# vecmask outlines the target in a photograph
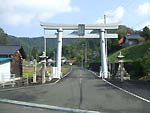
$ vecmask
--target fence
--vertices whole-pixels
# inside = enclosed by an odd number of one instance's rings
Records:
[[[26,77],[22,78],[21,77],[22,85],[26,85],[24,84],[29,85],[29,78],[27,73]]]
[[[15,85],[15,74],[0,74],[1,76],[0,75],[1,79],[0,77],[1,82],[0,80],[0,84],[4,89],[6,85],[11,85],[13,88]]]
[[[4,88],[7,86],[11,86],[12,87],[19,86],[17,87],[22,86],[29,85],[29,79],[27,74],[26,77],[17,77],[17,79],[15,74],[0,74],[0,87],[1,85],[3,89]]]

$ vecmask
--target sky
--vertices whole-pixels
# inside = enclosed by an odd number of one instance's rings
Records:
[[[123,25],[125,25],[132,28],[136,30],[142,30],[142,28],[146,26],[150,26],[150,0],[0,0],[0,26],[7,34],[12,35],[19,37],[34,37],[43,36],[43,29],[40,25],[40,21],[52,23],[78,24],[82,23],[87,24],[97,24],[105,22],[103,18],[105,14],[106,16],[106,23],[114,23],[119,22]]]

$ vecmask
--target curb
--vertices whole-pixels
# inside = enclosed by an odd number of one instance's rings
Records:
[[[100,76],[99,76],[93,71],[86,69],[90,72],[93,73],[96,77],[101,78]]]
[[[1,99],[0,97],[0,102],[5,103],[18,105],[23,106],[31,107],[43,109],[50,110],[61,111],[65,112],[78,113],[101,113],[97,111],[92,111],[77,109],[67,108],[55,106],[42,104],[30,103],[28,102],[18,101],[6,99]]]
[[[70,70],[70,71],[61,78],[64,78],[70,74],[72,70],[72,66]]]

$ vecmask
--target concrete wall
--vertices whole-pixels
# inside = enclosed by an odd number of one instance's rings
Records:
[[[0,81],[2,81],[4,79],[6,81],[10,79],[10,74],[11,76],[10,69],[10,61],[4,63],[0,63]]]

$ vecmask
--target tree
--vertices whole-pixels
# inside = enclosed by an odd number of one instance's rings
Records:
[[[32,55],[34,59],[37,59],[38,57],[38,49],[35,47],[33,47],[32,51]]]
[[[146,40],[150,40],[150,29],[146,26],[147,27],[144,27],[142,32],[141,33],[141,37],[142,35],[145,39]]]
[[[9,36],[3,31],[4,30],[0,28],[0,44],[7,44],[8,42],[7,37]]]
[[[128,30],[128,28],[126,26],[120,25],[118,31],[117,29],[118,38],[120,39],[125,36],[125,35]]]
[[[141,62],[144,69],[144,75],[146,76],[150,76],[150,47],[145,54],[142,60],[142,62]]]

